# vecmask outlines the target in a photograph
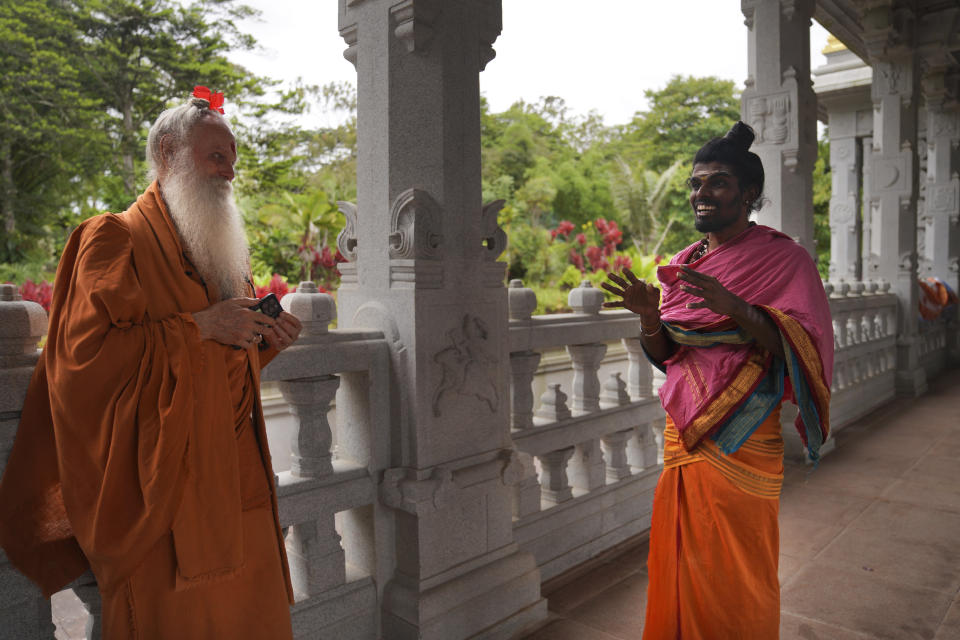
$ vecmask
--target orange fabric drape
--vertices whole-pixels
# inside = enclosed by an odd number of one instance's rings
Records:
[[[779,409],[763,422],[737,452],[723,455],[708,438],[690,453],[685,451],[669,416],[664,436],[664,470],[655,491],[648,563],[649,582],[643,640],[775,640],[779,633],[779,600],[778,559],[779,555],[778,500],[783,472],[783,453]]]
[[[220,298],[190,270],[155,182],[128,211],[117,215],[105,214],[88,220],[72,234],[58,268],[47,343],[27,393],[17,437],[0,488],[0,541],[12,563],[50,595],[91,567],[103,592],[120,588],[165,536],[172,540],[176,571],[174,589],[181,590],[237,575],[243,566],[245,548],[236,426],[253,417],[264,477],[272,479],[258,388],[262,354],[253,349],[238,352],[225,345],[201,340],[190,313],[204,309]],[[292,595],[271,480],[272,538],[289,601]]]

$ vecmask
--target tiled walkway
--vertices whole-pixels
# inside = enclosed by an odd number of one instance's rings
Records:
[[[960,639],[960,370],[954,369],[931,383],[930,393],[916,400],[900,400],[837,433],[837,450],[826,456],[813,474],[801,465],[788,465],[781,505],[781,640]],[[641,638],[646,594],[646,544],[640,544],[561,587],[545,586],[552,619],[526,640],[632,640]]]

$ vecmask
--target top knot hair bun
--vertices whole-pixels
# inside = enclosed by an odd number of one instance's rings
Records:
[[[206,99],[197,97],[191,97],[189,101],[190,104],[195,107],[206,110],[211,108],[210,101]]]
[[[755,138],[755,132],[750,126],[739,120],[725,135],[724,138],[728,139],[744,151],[748,151]]]

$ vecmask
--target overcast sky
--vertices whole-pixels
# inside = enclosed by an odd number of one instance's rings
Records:
[[[747,34],[738,0],[674,0],[668,3],[643,0],[503,0],[503,31],[494,44],[497,56],[480,75],[481,89],[494,111],[502,111],[519,98],[530,102],[547,95],[561,96],[575,113],[599,112],[608,124],[624,123],[645,106],[644,90],[662,88],[674,74],[712,76],[733,80],[741,90],[747,71]],[[355,83],[355,68],[342,57],[345,45],[337,30],[337,0],[245,0],[263,13],[258,21],[246,21],[241,26],[260,41],[260,52],[233,54],[233,59],[256,73],[291,81],[301,76],[307,84],[322,84],[341,79]],[[826,43],[827,32],[815,22],[810,36],[814,68],[824,63],[821,51]]]

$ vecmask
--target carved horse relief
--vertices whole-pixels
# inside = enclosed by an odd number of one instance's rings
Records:
[[[496,364],[497,360],[487,349],[489,331],[485,323],[479,318],[466,314],[460,326],[448,332],[449,345],[436,353],[432,358],[441,368],[441,379],[435,391],[432,404],[434,416],[439,417],[441,413],[441,400],[450,393],[471,396],[486,404],[492,413],[497,411],[499,404],[498,393],[490,372],[491,366]]]

